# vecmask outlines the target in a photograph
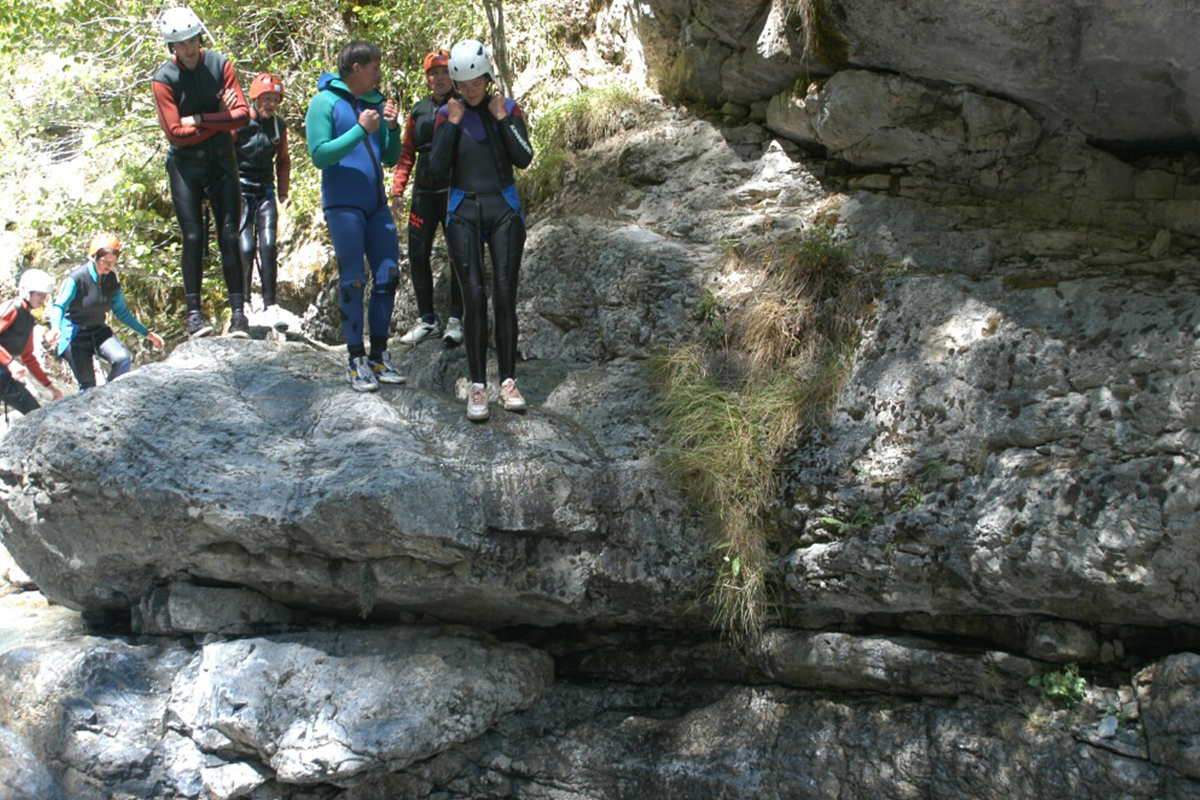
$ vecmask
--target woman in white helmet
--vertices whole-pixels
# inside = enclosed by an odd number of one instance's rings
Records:
[[[43,307],[54,290],[54,279],[41,269],[29,269],[22,273],[18,285],[18,298],[7,301],[0,308],[0,396],[6,411],[9,406],[25,415],[41,405],[23,384],[27,372],[50,390],[54,399],[60,399],[63,395],[44,372],[34,353],[33,333],[37,320],[33,312]]]
[[[236,337],[249,337],[249,326],[243,310],[244,281],[239,242],[241,199],[236,156],[231,132],[249,123],[250,112],[233,65],[221,54],[202,48],[202,23],[191,9],[184,7],[167,8],[160,19],[161,32],[173,56],[161,66],[153,78],[152,86],[159,122],[170,143],[167,166],[173,206],[179,222],[182,241],[181,260],[189,337],[200,337],[214,330],[201,311],[201,291],[206,224],[201,209],[206,198],[212,209],[231,312],[229,334]]]
[[[526,232],[512,169],[528,167],[533,157],[523,114],[516,101],[489,93],[493,67],[482,43],[470,39],[455,45],[450,51],[449,70],[460,96],[449,99],[437,114],[431,164],[433,175],[448,177],[450,186],[445,234],[451,262],[463,291],[465,345],[471,382],[467,404],[467,417],[475,422],[488,419],[487,376],[488,313],[484,278],[483,241],[490,247],[493,268],[492,301],[495,320],[495,343],[500,383],[498,394],[500,405],[508,411],[523,412],[527,405],[515,383],[517,344],[516,292]]]

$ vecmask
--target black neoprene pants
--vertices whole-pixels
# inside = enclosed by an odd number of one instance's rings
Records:
[[[274,305],[276,301],[277,269],[277,233],[278,215],[276,199],[272,191],[259,194],[246,193],[242,195],[242,217],[240,227],[240,254],[245,271],[243,285],[248,295],[251,286],[256,250],[264,306]]]
[[[167,168],[174,209],[180,225],[182,241],[182,269],[185,295],[188,311],[199,311],[206,228],[201,208],[205,198],[209,200],[215,220],[224,277],[231,307],[240,312],[243,300],[243,274],[238,239],[241,205],[241,197],[237,167],[231,140],[228,149],[214,144],[219,136],[198,145],[173,152],[167,157]]]
[[[434,306],[431,258],[436,232],[439,224],[445,233],[448,191],[437,192],[413,190],[408,226],[408,253],[413,287],[419,313],[424,320],[433,322],[436,318]],[[449,315],[461,320],[463,315],[463,296],[457,277],[452,268],[450,278],[450,289],[451,293]]]
[[[0,367],[0,401],[6,408],[11,408],[18,411],[24,416],[34,409],[40,408],[40,404],[30,391],[21,383],[13,380],[6,367]]]
[[[93,356],[98,356],[111,365],[105,381],[110,382],[130,371],[132,367],[132,359],[128,350],[107,325],[102,325],[95,328],[77,330],[63,356],[70,366],[81,391],[94,388],[96,384]]]
[[[447,218],[446,237],[450,259],[463,290],[465,304],[464,339],[470,376],[472,383],[486,383],[488,321],[483,258],[483,241],[487,241],[491,254],[493,276],[492,301],[495,320],[495,340],[500,382],[515,376],[518,330],[516,314],[516,294],[526,233],[523,219],[500,194],[467,195]]]

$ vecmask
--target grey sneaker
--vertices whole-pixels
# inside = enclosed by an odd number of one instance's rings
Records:
[[[228,331],[228,335],[233,338],[250,338],[249,324],[246,315],[240,310],[235,310],[231,316]]]
[[[458,345],[462,343],[464,336],[462,323],[460,319],[455,317],[450,317],[447,322],[446,328],[442,338],[444,342],[450,345]]]
[[[381,355],[378,361],[369,358],[371,368],[377,381],[382,384],[403,384],[406,380],[397,367],[393,363],[388,352],[384,351]]]
[[[352,359],[347,370],[347,380],[355,391],[362,392],[378,391],[379,383],[366,355]]]
[[[439,328],[436,322],[431,323],[420,320],[406,333],[400,338],[400,342],[405,345],[415,345],[427,338],[432,336],[436,336],[439,332]]]
[[[517,387],[514,379],[510,378],[502,382],[499,389],[499,399],[501,404],[505,410],[515,412],[524,412],[527,408],[527,404]]]
[[[187,333],[189,338],[193,339],[202,337],[212,333],[213,327],[200,311],[192,311],[187,314]]]
[[[469,420],[476,421],[482,421],[488,419],[489,415],[489,408],[486,387],[484,384],[472,383],[468,392],[467,409],[467,416]]]

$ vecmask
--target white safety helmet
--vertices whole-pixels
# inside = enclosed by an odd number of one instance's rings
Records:
[[[197,15],[188,7],[179,6],[166,9],[160,18],[159,23],[162,36],[167,43],[184,42],[202,33],[203,27],[201,22]]]
[[[449,62],[449,71],[451,79],[455,81],[467,81],[485,75],[492,76],[492,65],[484,45],[476,40],[465,40],[454,45],[450,51]]]
[[[19,297],[23,300],[27,300],[32,292],[40,292],[48,295],[54,292],[55,281],[46,271],[34,268],[25,270],[19,279],[18,290]]]

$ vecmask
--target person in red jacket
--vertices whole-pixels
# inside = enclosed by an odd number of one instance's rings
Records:
[[[181,263],[187,312],[187,334],[193,338],[210,334],[213,328],[201,311],[202,260],[207,227],[201,211],[204,200],[209,200],[215,220],[220,253],[231,312],[229,334],[236,337],[249,337],[249,326],[244,314],[244,280],[238,238],[241,209],[241,198],[234,142],[229,133],[247,124],[251,117],[234,67],[223,55],[202,48],[202,23],[188,7],[167,8],[160,19],[161,32],[173,56],[161,66],[151,81],[159,122],[170,143],[167,166],[174,209],[180,225],[182,241]]]
[[[44,306],[54,289],[54,279],[47,273],[38,269],[30,269],[22,273],[18,287],[18,298],[7,301],[0,308],[0,377],[0,398],[5,408],[11,407],[24,415],[41,405],[22,383],[27,372],[51,391],[53,399],[60,399],[63,395],[44,372],[34,353],[33,331],[37,323],[33,311]]]
[[[449,75],[449,50],[430,51],[424,58],[425,82],[431,94],[413,107],[406,123],[400,158],[394,174],[391,208],[397,221],[403,212],[403,195],[412,175],[413,190],[408,221],[408,250],[411,279],[420,317],[416,323],[399,341],[411,346],[439,333],[438,320],[434,307],[431,259],[434,240],[438,227],[442,227],[444,236],[449,187],[445,181],[434,181],[430,171],[430,154],[437,111],[453,95],[454,87]],[[447,344],[456,345],[463,341],[463,297],[457,278],[450,270],[450,307],[443,339]]]

